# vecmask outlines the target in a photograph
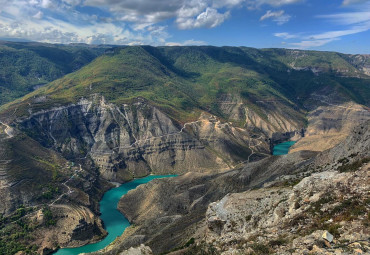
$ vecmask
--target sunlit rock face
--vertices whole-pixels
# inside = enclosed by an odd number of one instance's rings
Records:
[[[28,118],[20,121],[20,126],[25,132],[45,146],[61,152],[69,160],[83,160],[91,158],[104,178],[115,181],[123,181],[153,173],[173,172],[174,173],[216,171],[221,171],[229,169],[237,165],[238,163],[260,159],[270,154],[268,139],[269,130],[258,129],[256,138],[256,131],[252,133],[249,129],[256,128],[258,123],[249,123],[246,128],[234,127],[230,122],[223,122],[213,115],[204,113],[194,122],[180,123],[174,120],[157,108],[140,99],[131,105],[124,104],[119,106],[105,102],[104,97],[94,101],[82,100],[77,104],[34,113]],[[294,128],[288,125],[284,128],[275,129],[274,131],[288,131]]]

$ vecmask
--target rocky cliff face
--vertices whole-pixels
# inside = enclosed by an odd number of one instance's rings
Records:
[[[21,205],[33,205],[42,202],[49,190],[48,183],[58,180],[63,180],[70,171],[67,161],[58,154],[51,150],[42,147],[37,142],[22,134],[13,130],[11,133],[6,131],[7,127],[3,124],[0,124],[0,206],[0,213],[5,216],[14,211]],[[60,187],[59,182],[55,188]]]
[[[38,253],[45,254],[57,248],[58,245],[65,246],[85,244],[102,237],[105,233],[100,220],[97,216],[98,212],[98,202],[104,192],[108,189],[109,185],[99,178],[95,168],[91,165],[87,170],[65,159],[58,153],[50,149],[45,148],[36,141],[15,129],[10,130],[11,128],[4,124],[0,124],[0,213],[0,229],[5,231],[0,231],[0,244],[10,250],[15,251],[19,249],[34,249],[32,245],[36,245]],[[16,248],[11,244],[16,243]]]
[[[63,247],[84,244],[102,236],[104,232],[97,217],[99,198],[107,187],[105,180],[122,182],[152,173],[162,173],[209,172],[218,173],[269,156],[269,135],[274,132],[288,132],[302,124],[301,118],[288,122],[285,115],[270,110],[265,112],[268,116],[273,116],[283,124],[275,127],[267,117],[263,126],[257,126],[257,122],[248,122],[247,110],[251,113],[256,111],[237,101],[227,105],[232,108],[222,110],[230,122],[203,111],[195,121],[184,123],[177,121],[144,99],[138,98],[133,103],[120,105],[108,103],[100,96],[94,96],[88,100],[84,98],[75,104],[36,111],[34,107],[30,107],[29,116],[15,119],[10,126],[1,123],[2,155],[1,167],[2,179],[0,184],[2,205],[0,208],[6,216],[5,223],[9,224],[16,210],[24,206],[26,211],[22,217],[36,228],[31,232],[38,239],[27,243],[38,245],[46,253],[59,245]],[[43,204],[49,206],[54,224],[46,226],[44,222],[37,220],[36,216]],[[34,104],[45,103],[46,98],[34,98]],[[194,189],[192,200],[197,196],[198,189]],[[239,116],[233,115],[235,111],[242,112]],[[227,98],[219,104],[226,105]],[[241,121],[247,124],[241,126]]]
[[[0,146],[0,214],[0,228],[11,226],[16,232],[0,236],[0,244],[6,243],[23,228],[37,234],[38,241],[20,235],[17,241],[27,245],[35,243],[45,248],[45,254],[59,244],[63,246],[83,244],[104,234],[97,216],[99,198],[108,187],[107,180],[123,182],[152,173],[177,173],[185,175],[173,180],[155,181],[128,194],[120,204],[120,208],[134,224],[116,243],[111,253],[143,243],[150,245],[154,253],[164,252],[195,239],[205,241],[210,248],[218,245],[203,237],[209,227],[205,218],[209,203],[222,200],[227,194],[260,188],[266,183],[277,186],[294,184],[311,172],[353,169],[363,163],[365,142],[360,139],[368,133],[360,131],[358,136],[352,135],[352,140],[341,144],[345,151],[338,147],[322,153],[314,152],[331,148],[344,139],[354,125],[369,118],[367,108],[347,102],[352,100],[368,105],[367,57],[291,50],[262,50],[227,47],[205,47],[159,48],[138,46],[116,48],[82,69],[50,84],[8,105],[0,107]],[[307,136],[296,144],[295,153],[281,157],[270,157],[271,145],[290,139],[299,140],[305,130],[306,110],[310,111]]]
[[[332,148],[336,145],[345,140],[352,130],[354,128],[370,119],[370,112],[368,108],[352,102],[342,103],[341,104],[333,103],[325,96],[318,97],[316,94],[315,98],[323,103],[323,105],[312,111],[308,115],[308,125],[303,138],[298,141],[290,150],[290,153],[301,150],[322,151]]]
[[[30,221],[36,228],[33,232],[33,244],[35,244],[39,247],[39,251],[52,251],[58,247],[78,247],[101,239],[106,233],[99,218],[91,210],[86,207],[75,204],[55,204],[50,207],[50,211],[55,222],[55,225],[45,226],[47,216],[41,209],[34,214],[29,216]]]
[[[220,109],[225,116],[227,116],[230,121],[245,122],[244,127],[252,131],[256,129],[262,131],[265,136],[272,137],[273,133],[293,132],[298,130],[303,127],[302,123],[304,116],[295,110],[294,112],[292,105],[287,105],[283,102],[275,99],[267,100],[258,100],[253,107],[243,102],[241,96],[236,94],[226,94],[221,96],[218,103]]]
[[[203,237],[208,247],[218,250],[222,254],[253,254],[258,252],[284,254],[289,250],[289,254],[366,254],[369,250],[369,197],[368,190],[370,163],[370,121],[366,121],[353,129],[348,137],[333,148],[317,155],[304,167],[309,172],[318,172],[302,180],[292,187],[286,186],[282,187],[280,181],[287,178],[283,176],[275,181],[265,184],[265,188],[239,193],[229,194],[220,200],[209,205],[206,218],[207,226]]]
[[[351,63],[357,68],[363,71],[364,74],[369,75],[370,75],[370,55],[368,54],[363,54],[361,55],[352,55],[350,58]]]
[[[215,248],[221,254],[253,254],[263,251],[267,253],[287,254],[361,254],[369,250],[369,232],[367,215],[369,195],[367,191],[369,177],[370,164],[353,173],[323,172],[305,178],[293,187],[273,187],[241,193],[229,194],[222,199],[209,205],[206,216],[205,240],[208,245]],[[328,240],[322,236],[327,231],[334,236],[334,240]]]
[[[300,119],[289,120],[278,112],[269,112],[275,122],[279,118],[279,126],[272,125],[273,121],[263,122],[256,117],[251,121],[252,109],[246,114],[247,106],[241,105],[228,110],[230,116],[235,111],[245,113],[241,116],[235,116],[235,118],[247,120],[246,128],[235,127],[231,122],[223,122],[213,115],[203,113],[195,122],[180,123],[169,117],[160,110],[141,99],[130,105],[124,104],[120,106],[108,103],[101,96],[91,100],[81,100],[78,104],[56,108],[46,111],[31,113],[29,118],[18,120],[21,129],[45,146],[55,149],[68,159],[73,160],[83,160],[90,157],[97,166],[102,176],[106,179],[114,181],[123,181],[153,173],[171,172],[175,173],[217,171],[229,169],[244,161],[253,161],[264,157],[269,154],[268,134],[278,131],[282,132],[297,129],[300,124]]]
[[[153,181],[130,192],[122,198],[119,204],[119,208],[129,220],[133,223],[113,245],[105,250],[108,254],[116,254],[120,249],[124,249],[144,243],[150,246],[155,254],[171,250],[184,244],[196,235],[198,229],[204,229],[204,216],[210,202],[218,200],[229,193],[260,187],[264,182],[272,180],[281,175],[295,172],[307,165],[311,162],[312,153],[306,152],[299,152],[294,154],[281,157],[272,157],[248,164],[244,168],[212,175],[201,173],[190,173],[174,178]]]
[[[302,151],[282,156],[268,158],[247,165],[241,169],[214,175],[202,174],[187,174],[173,179],[159,180],[141,186],[125,195],[119,203],[119,208],[133,224],[115,243],[98,254],[117,254],[122,250],[144,243],[152,248],[154,255],[180,247],[183,252],[173,254],[195,254],[213,251],[217,254],[251,254],[255,253],[266,254],[272,252],[304,254],[306,252],[328,252],[323,249],[333,246],[338,250],[328,250],[334,252],[342,251],[340,245],[349,245],[353,242],[366,239],[368,235],[368,220],[366,214],[369,210],[367,189],[369,165],[366,165],[370,158],[369,149],[369,121],[352,130],[350,136],[332,149],[319,154],[312,152]],[[326,229],[335,236],[335,243],[327,244],[321,236]],[[360,249],[366,250],[369,243]]]

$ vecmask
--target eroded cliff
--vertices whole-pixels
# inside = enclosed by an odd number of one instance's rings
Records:
[[[301,119],[289,120],[279,111],[265,111],[272,116],[279,117],[280,126],[275,126],[267,122],[261,126],[256,122],[247,122],[244,128],[238,127],[231,122],[226,122],[215,116],[204,112],[195,121],[183,123],[172,118],[145,100],[140,98],[131,104],[116,105],[105,101],[103,97],[96,97],[90,100],[85,99],[76,104],[64,107],[55,108],[45,111],[30,113],[29,117],[18,120],[19,126],[22,130],[45,146],[57,150],[66,158],[72,160],[80,160],[91,159],[99,168],[100,173],[105,179],[115,181],[125,181],[152,173],[175,173],[217,171],[227,170],[241,163],[260,159],[270,154],[269,148],[268,137],[272,132],[285,132],[297,129],[301,124]],[[236,103],[238,111],[248,109],[247,105]],[[250,115],[238,116],[239,120],[250,120]],[[254,111],[249,109],[249,115]]]
[[[159,180],[139,187],[122,198],[119,204],[119,208],[133,224],[116,242],[98,254],[117,254],[122,250],[143,243],[151,247],[154,255],[177,248],[181,250],[172,254],[197,254],[196,252],[207,252],[214,250],[215,254],[254,253],[264,250],[266,254],[272,252],[283,252],[290,249],[290,253],[302,254],[306,252],[342,252],[341,244],[346,246],[357,241],[364,241],[368,236],[367,217],[368,209],[368,164],[370,157],[369,121],[352,130],[350,136],[335,147],[322,153],[303,151],[277,157],[272,157],[247,165],[241,169],[214,175],[202,174],[189,174],[169,180]],[[335,235],[336,243],[327,245],[321,237],[325,229]],[[367,251],[368,243],[360,249]]]

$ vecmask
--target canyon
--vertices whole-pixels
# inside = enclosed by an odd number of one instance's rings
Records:
[[[132,224],[112,245],[98,253],[118,254],[135,246],[144,253],[189,252],[193,249],[210,250],[232,254],[232,249],[243,252],[254,247],[249,244],[268,245],[261,231],[266,228],[274,228],[279,233],[287,229],[276,225],[276,220],[287,221],[302,214],[293,210],[281,212],[274,211],[274,201],[295,196],[305,200],[306,193],[317,193],[320,188],[333,192],[329,185],[331,181],[354,188],[354,182],[344,184],[345,180],[353,179],[365,186],[368,152],[368,141],[370,80],[366,68],[368,59],[357,55],[276,49],[257,49],[242,47],[165,47],[133,46],[91,50],[91,57],[67,74],[63,75],[27,94],[0,107],[0,197],[1,229],[5,230],[23,245],[13,249],[22,253],[27,249],[37,253],[50,254],[59,247],[76,247],[102,239],[107,234],[99,217],[99,203],[104,193],[118,183],[122,183],[152,174],[176,174],[180,177],[153,181],[130,192],[120,200],[119,209]],[[271,156],[274,145],[287,141],[296,141],[287,156]],[[352,171],[341,173],[333,172],[360,161]],[[262,204],[270,212],[262,213],[260,208],[253,214],[244,214]],[[299,182],[314,182],[312,189],[305,191]],[[293,198],[277,207],[292,208]],[[365,197],[365,190],[353,190],[357,195]],[[311,204],[298,204],[304,212]],[[324,179],[323,188],[314,180]],[[259,241],[250,239],[254,235],[262,236]],[[279,234],[272,234],[269,239],[279,239]],[[1,240],[11,246],[5,234]],[[246,232],[252,226],[258,229],[254,232]],[[324,58],[336,59],[328,64]],[[332,199],[337,202],[342,193]]]

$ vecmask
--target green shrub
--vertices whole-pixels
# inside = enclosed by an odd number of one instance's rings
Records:
[[[353,172],[359,169],[362,165],[367,163],[370,162],[370,157],[369,157],[359,160],[355,161],[350,164],[344,164],[338,168],[338,171],[342,173],[343,172]]]
[[[256,255],[266,255],[271,253],[271,251],[269,247],[263,244],[257,243],[250,246],[252,248]]]

